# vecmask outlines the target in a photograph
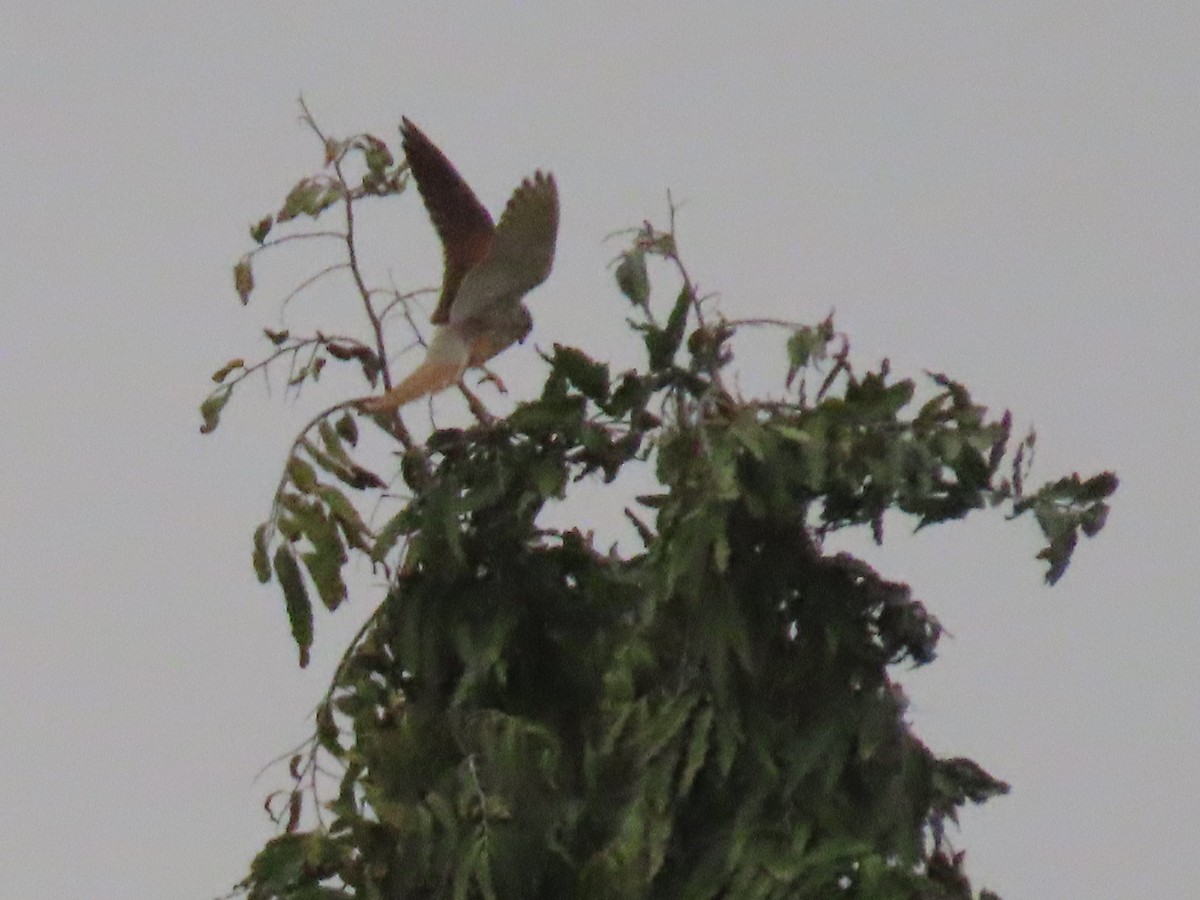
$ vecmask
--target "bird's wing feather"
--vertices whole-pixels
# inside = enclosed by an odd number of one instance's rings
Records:
[[[487,255],[467,273],[450,308],[451,323],[480,316],[492,302],[504,297],[518,298],[544,281],[550,273],[554,257],[559,215],[558,193],[553,175],[538,172],[522,183],[511,197],[495,229]]]
[[[451,306],[466,273],[478,264],[487,256],[495,230],[491,216],[444,154],[406,117],[401,126],[402,144],[411,172],[444,248],[444,277],[440,298],[431,320],[436,325],[449,321]]]

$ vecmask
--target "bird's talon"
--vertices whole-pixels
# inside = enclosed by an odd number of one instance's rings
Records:
[[[479,384],[490,383],[494,385],[499,393],[503,395],[507,395],[508,391],[506,386],[501,378],[489,370],[484,369]]]

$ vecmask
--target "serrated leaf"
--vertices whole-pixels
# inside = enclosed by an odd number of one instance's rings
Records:
[[[235,289],[243,306],[247,304],[254,287],[254,280],[251,265],[251,257],[247,255],[241,258],[234,267],[234,279]]]
[[[285,605],[294,640],[299,651],[299,663],[302,668],[307,667],[313,636],[313,612],[299,565],[288,547],[285,543],[279,546],[274,555],[273,561],[275,573],[284,593]]]
[[[235,358],[227,363],[211,375],[213,382],[221,383],[233,371],[238,368],[244,368],[244,360],[240,358]]]
[[[268,555],[267,536],[270,526],[270,522],[264,522],[255,529],[253,540],[253,565],[256,576],[261,583],[265,584],[270,581],[271,567]]]
[[[575,348],[556,343],[554,347],[555,351],[553,362],[555,369],[561,373],[588,398],[600,404],[607,401],[609,394],[609,370],[606,364],[596,362],[581,351]]]
[[[203,420],[200,430],[202,434],[209,434],[218,427],[220,414],[231,395],[231,390],[227,387],[216,391],[203,401],[199,410]]]
[[[615,273],[617,284],[622,293],[636,306],[646,307],[650,296],[650,287],[644,252],[639,249],[624,253]]]

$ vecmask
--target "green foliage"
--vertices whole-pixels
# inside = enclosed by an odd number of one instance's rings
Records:
[[[1061,578],[1079,538],[1101,530],[1115,476],[1066,477],[1029,494],[1024,489],[1031,436],[1013,445],[1009,414],[994,418],[951,378],[894,379],[886,366],[859,374],[831,321],[785,328],[785,399],[744,399],[725,380],[740,325],[710,314],[677,255],[675,235],[646,225],[615,269],[646,351],[643,367],[618,373],[580,349],[554,345],[541,395],[470,428],[436,430],[422,447],[378,421],[400,443],[398,471],[409,500],[373,525],[354,499],[380,495],[387,480],[356,460],[359,426],[341,403],[315,418],[292,445],[270,517],[254,534],[254,570],[262,582],[277,577],[303,666],[314,638],[310,587],[330,611],[347,597],[342,570],[355,553],[389,573],[378,608],[343,657],[305,750],[292,758],[282,834],[262,849],[239,888],[252,898],[876,898],[975,898],[944,829],[964,804],[982,802],[1009,789],[969,759],[937,757],[913,734],[893,667],[933,661],[941,627],[905,584],[889,581],[856,558],[823,550],[827,534],[861,526],[883,541],[885,513],[920,529],[1000,505],[1014,518],[1030,511],[1045,536],[1049,582]],[[652,466],[660,488],[626,511],[644,544],[634,552],[601,551],[585,529],[545,529],[539,514],[587,477],[611,481],[628,466]],[[648,259],[671,265],[682,286],[661,322],[651,306]],[[324,143],[328,153],[355,146],[368,155],[368,175],[384,180],[392,159],[377,139]],[[310,185],[284,205],[318,216],[329,198]],[[325,796],[318,774],[337,766],[341,774],[334,796]],[[249,369],[238,359],[217,372],[223,388]],[[287,332],[267,332],[275,351],[295,346]],[[314,347],[335,359],[347,343],[325,340]],[[220,411],[210,396],[202,409],[206,426]],[[300,829],[304,806],[316,821]]]

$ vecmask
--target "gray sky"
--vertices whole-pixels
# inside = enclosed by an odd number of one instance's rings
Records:
[[[231,290],[230,265],[248,245],[245,229],[317,163],[316,145],[295,118],[300,91],[331,134],[371,130],[393,142],[401,113],[411,116],[450,154],[493,210],[533,167],[552,167],[562,188],[563,218],[555,275],[532,298],[536,343],[569,342],[603,355],[625,313],[611,285],[607,232],[664,215],[666,189],[682,200],[681,241],[693,274],[730,315],[819,319],[833,306],[863,365],[888,355],[897,373],[944,370],[1040,433],[1035,480],[1114,467],[1123,480],[1108,527],[1053,591],[1042,587],[1034,526],[993,516],[911,538],[899,520],[870,560],[911,585],[952,632],[936,665],[905,678],[917,731],[942,753],[970,755],[1015,786],[1012,795],[966,814],[960,836],[974,878],[1009,899],[1188,896],[1200,879],[1200,745],[1197,485],[1200,189],[1200,7],[1193,3],[805,4],[780,14],[783,4],[609,2],[570,12],[563,3],[444,4],[278,2],[124,3],[3,4],[0,32],[0,199],[0,382],[3,531],[0,573],[0,877],[13,898],[208,898],[227,890],[271,829],[258,804],[278,778],[251,779],[268,759],[295,744],[344,641],[370,605],[319,621],[312,671],[298,672],[276,592],[254,582],[247,552],[295,428],[336,393],[334,383],[293,403],[248,385],[214,436],[200,437],[196,407],[221,361],[259,352],[258,327],[279,323],[269,292],[244,311]],[[367,248],[376,282],[415,287],[438,279],[438,249],[420,206],[406,197]],[[777,338],[763,335],[742,363],[744,388],[769,389]],[[499,365],[517,396],[533,391],[541,370],[528,343]],[[291,306],[297,318],[334,316],[350,294],[335,287]],[[281,257],[260,275],[279,293],[305,260]]]

